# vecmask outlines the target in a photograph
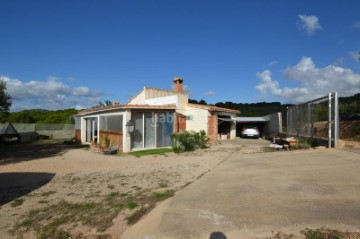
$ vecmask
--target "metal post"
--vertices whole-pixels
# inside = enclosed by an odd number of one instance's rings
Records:
[[[287,137],[289,137],[289,107],[287,107],[287,129],[286,127],[287,133]]]
[[[337,146],[339,135],[339,110],[338,97],[338,93],[336,92],[334,92],[335,105],[334,114],[334,131],[335,129],[334,136],[334,147],[338,147]]]
[[[296,129],[297,139],[299,139],[300,129],[300,109],[298,104],[296,107],[296,117],[297,115],[296,122],[297,120],[296,125]]]
[[[311,129],[310,128],[311,132],[311,139],[315,138],[314,137],[314,113],[313,106],[313,102],[314,101],[310,102],[310,115]]]
[[[333,94],[329,93],[328,98],[328,148],[331,148],[331,140],[332,132],[331,127],[332,129],[332,124],[331,113],[332,115],[331,108],[332,108],[331,105],[331,95]]]

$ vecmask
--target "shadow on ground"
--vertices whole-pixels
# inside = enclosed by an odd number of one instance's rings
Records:
[[[26,161],[43,158],[55,156],[60,156],[70,150],[76,147],[81,147],[77,145],[66,145],[61,142],[56,142],[48,141],[50,142],[44,141],[46,142],[39,142],[24,144],[4,145],[0,145],[0,165],[12,163],[17,163],[22,161]]]
[[[0,206],[5,204],[15,199],[31,192],[37,189],[51,181],[55,174],[50,173],[32,172],[18,172],[14,173],[0,173]]]

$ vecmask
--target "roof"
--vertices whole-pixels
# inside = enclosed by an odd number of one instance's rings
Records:
[[[83,110],[78,113],[78,115],[85,115],[89,114],[98,113],[116,110],[131,109],[145,109],[164,110],[174,110],[176,109],[176,105],[148,105],[128,104],[118,104],[120,105],[103,106],[105,107],[94,108]]]
[[[205,110],[221,112],[236,113],[240,113],[240,111],[226,108],[219,107],[210,105],[206,105],[198,104],[188,103],[188,106],[196,108],[205,109]]]
[[[11,123],[7,122],[0,131],[0,135],[18,135],[18,132],[17,131]]]
[[[270,118],[265,116],[261,117],[238,117],[234,118],[235,121],[240,123],[244,123],[259,122],[266,122],[270,121]]]

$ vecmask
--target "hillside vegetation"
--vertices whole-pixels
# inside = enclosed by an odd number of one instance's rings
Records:
[[[73,109],[68,109],[51,111],[40,109],[33,109],[31,110],[25,110],[17,112],[5,113],[0,114],[0,123],[8,122],[15,123],[32,123],[55,124],[70,124],[74,123],[73,115],[77,114],[79,110]],[[293,105],[289,104],[282,104],[279,102],[270,102],[248,103],[236,103],[228,101],[226,102],[219,102],[215,104],[215,106],[238,110],[242,113],[238,116],[249,117],[263,116],[281,111],[283,114],[283,122],[286,122],[286,108]],[[359,93],[349,97],[339,97],[339,102],[340,120],[360,120],[360,93]],[[189,99],[190,103],[208,104],[203,100],[198,101],[193,99]]]
[[[17,112],[8,113],[0,115],[0,122],[3,123],[7,122],[16,123],[28,123],[49,124],[73,124],[74,120],[73,115],[78,113],[78,111],[74,109],[70,109],[50,111],[46,110],[38,109],[34,109],[32,110],[25,110]]]

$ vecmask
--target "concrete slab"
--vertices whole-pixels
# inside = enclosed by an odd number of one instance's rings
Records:
[[[143,230],[147,223],[136,225],[138,230],[132,230],[124,234],[123,238],[209,238],[212,232],[222,232],[229,238],[249,238],[270,236],[273,230],[278,230],[288,233],[297,233],[301,230],[307,228],[315,229],[325,225],[335,229],[359,231],[360,219],[360,156],[356,153],[342,150],[330,149],[250,154],[235,155],[212,171],[186,188],[176,193],[175,197],[170,201],[161,216],[157,217],[159,221],[154,228]]]

